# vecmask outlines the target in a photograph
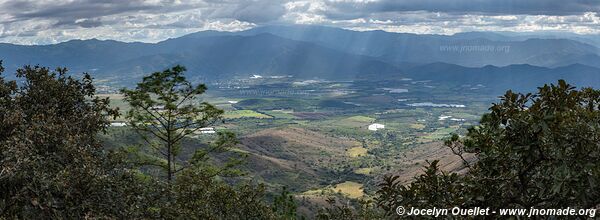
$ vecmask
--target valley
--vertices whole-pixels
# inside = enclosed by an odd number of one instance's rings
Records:
[[[442,142],[452,134],[464,134],[469,127],[477,124],[482,114],[500,96],[483,84],[472,85],[447,83],[434,80],[414,80],[406,78],[383,81],[350,81],[298,80],[292,77],[268,77],[262,78],[250,77],[246,79],[232,80],[228,84],[218,83],[208,84],[209,91],[202,99],[225,110],[224,123],[217,125],[214,129],[232,131],[238,135],[239,143],[235,151],[247,157],[242,169],[247,173],[244,179],[267,185],[269,191],[275,193],[283,187],[292,191],[297,198],[302,198],[306,207],[319,203],[330,196],[367,199],[372,196],[381,177],[388,174],[400,174],[403,182],[408,183],[421,171],[428,161],[439,159],[445,171],[460,171],[463,167],[462,163]],[[124,113],[127,109],[118,94],[103,94],[112,98],[112,104]],[[188,142],[206,143],[210,141],[212,134],[200,134]],[[125,135],[112,137],[119,143],[127,143]],[[383,126],[371,130],[375,123]],[[114,130],[127,130],[122,127],[113,127]]]

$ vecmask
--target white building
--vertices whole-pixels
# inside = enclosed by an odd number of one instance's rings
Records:
[[[385,125],[376,123],[375,123],[373,124],[372,124],[368,126],[368,130],[375,131],[379,130],[380,129],[384,129],[385,127]]]
[[[113,127],[122,127],[127,126],[127,124],[123,122],[114,122],[110,123],[110,126]]]
[[[207,128],[200,128],[199,130],[201,134],[212,134],[217,132],[213,129],[215,128],[209,127],[205,127]]]

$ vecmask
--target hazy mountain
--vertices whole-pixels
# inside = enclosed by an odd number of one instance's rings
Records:
[[[150,72],[160,70],[176,64],[182,64],[188,67],[189,73],[194,79],[205,80],[228,79],[235,77],[248,77],[253,74],[266,75],[290,75],[302,79],[320,78],[341,80],[415,73],[443,76],[443,72],[467,74],[474,72],[492,72],[485,75],[472,77],[503,77],[509,69],[527,75],[546,70],[560,70],[564,65],[567,71],[583,63],[587,68],[574,68],[580,71],[595,72],[593,67],[600,67],[599,49],[591,45],[568,39],[522,39],[497,33],[472,32],[452,35],[425,35],[394,33],[379,31],[354,31],[336,28],[316,26],[265,26],[239,32],[204,31],[155,43],[129,43],[107,40],[75,40],[52,45],[26,46],[0,43],[0,56],[9,73],[24,64],[39,64],[52,67],[65,66],[76,72],[91,72],[98,78],[105,78],[121,84],[128,84]],[[466,68],[461,66],[476,67],[482,68]],[[489,65],[510,67],[493,67]],[[535,68],[527,65],[540,66]]]
[[[253,35],[259,33],[271,33],[282,37],[296,40],[312,42],[322,46],[332,48],[350,53],[373,56],[391,63],[410,62],[419,63],[443,62],[475,67],[489,65],[502,66],[514,64],[527,64],[550,67],[554,67],[579,63],[600,67],[600,63],[594,60],[599,59],[600,50],[592,45],[569,39],[557,39],[508,37],[498,33],[470,32],[448,36],[444,35],[421,35],[401,33],[393,33],[381,31],[354,31],[336,28],[317,26],[267,26],[256,28],[242,32],[241,34]]]
[[[568,32],[560,32],[550,31],[548,32],[535,32],[531,33],[509,32],[493,32],[496,34],[504,37],[504,40],[509,40],[516,41],[529,39],[533,38],[548,39],[568,39],[577,41],[593,45],[600,48],[600,35],[596,34],[579,34]],[[489,32],[472,32],[475,33],[480,33],[484,34]]]
[[[285,39],[271,34],[259,34],[250,36],[221,36],[197,38],[185,38],[175,39],[159,43],[156,48],[164,53],[152,55],[153,60],[159,60],[166,65],[172,65],[176,63],[185,65],[189,68],[191,73],[201,75],[208,79],[225,79],[237,76],[250,76],[250,74],[271,75],[290,75],[300,78],[347,79],[353,79],[356,75],[366,73],[391,73],[399,71],[396,67],[371,57],[351,54],[320,46],[310,43]],[[107,72],[133,72],[133,68],[143,70],[139,74],[152,70],[146,64],[148,57],[141,57],[126,61],[121,65],[117,65],[122,69],[109,68]]]
[[[362,78],[367,80],[375,77],[379,80],[388,79],[392,80],[395,79],[410,78],[415,81],[432,80],[432,81],[458,85],[474,85],[481,84],[491,88],[498,93],[510,89],[521,91],[530,91],[535,88],[546,83],[556,83],[558,79],[563,79],[572,84],[582,87],[596,87],[600,86],[600,68],[592,67],[580,64],[575,64],[567,66],[555,68],[550,68],[534,66],[526,64],[503,66],[505,67],[488,66],[476,68],[459,66],[459,65],[438,62],[404,69],[401,74],[393,74],[372,76],[366,75]]]
[[[74,40],[57,44],[49,45],[27,46],[8,44],[0,44],[0,59],[4,60],[4,65],[8,71],[13,71],[17,68],[25,64],[29,64],[34,65],[38,64],[52,67],[63,66],[68,67],[74,71],[85,71],[94,72],[93,70],[118,62],[127,60],[140,55],[153,53],[152,44],[136,43],[126,43],[115,41],[103,41],[95,40]]]
[[[225,79],[237,76],[249,76],[253,74],[280,75],[292,75],[299,78],[352,79],[358,74],[369,73],[389,73],[399,71],[396,67],[371,57],[351,54],[320,46],[312,43],[296,41],[282,38],[271,34],[259,34],[248,36],[221,36],[185,37],[164,41],[156,44],[134,43],[127,43],[112,41],[86,40],[82,41],[71,41],[55,45],[35,46],[26,46],[6,44],[0,45],[0,59],[4,59],[6,68],[11,71],[24,64],[40,64],[46,66],[66,66],[77,72],[84,71],[95,73],[97,77],[108,77],[117,76],[121,78],[133,78],[177,64],[182,64],[188,67],[190,74],[207,80],[216,79]]]

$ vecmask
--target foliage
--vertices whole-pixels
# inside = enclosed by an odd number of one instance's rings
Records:
[[[152,201],[147,211],[152,218],[169,219],[185,218],[200,219],[273,219],[278,217],[264,201],[264,186],[242,183],[234,187],[223,181],[222,177],[237,176],[241,173],[235,168],[245,157],[228,157],[228,161],[216,166],[212,160],[214,153],[223,153],[234,147],[237,143],[236,136],[230,132],[218,132],[216,140],[203,148],[196,149],[191,156],[179,156],[182,149],[182,141],[204,128],[213,125],[222,120],[223,111],[206,102],[200,102],[199,96],[207,90],[204,84],[194,86],[182,76],[185,68],[180,65],[160,72],[156,72],[146,77],[138,84],[135,90],[124,89],[125,100],[130,104],[131,108],[127,115],[130,124],[146,142],[142,147],[143,151],[138,151],[133,156],[134,162],[140,165],[152,165],[160,167],[166,171],[166,183],[160,175],[147,177],[152,183],[146,199]]]
[[[323,207],[317,214],[316,218],[321,220],[340,219],[346,220],[363,219],[365,220],[370,219],[384,219],[384,215],[379,208],[378,210],[374,205],[372,200],[358,200],[359,205],[351,205],[349,200],[344,203],[344,201],[340,201],[334,197],[331,197],[327,199],[328,206]]]
[[[66,68],[53,71],[37,66],[26,66],[16,71],[16,75],[21,82],[0,80],[0,217],[34,219],[63,218],[74,219],[103,217],[116,218],[125,218],[135,216],[133,207],[138,204],[137,196],[132,193],[138,191],[133,176],[119,160],[119,154],[106,152],[96,138],[96,134],[104,131],[108,123],[107,117],[117,117],[117,110],[109,108],[107,99],[95,98],[91,77],[86,74],[80,81],[68,76]]]
[[[157,181],[153,182],[146,195],[146,200],[149,204],[145,212],[148,218],[163,219],[276,219],[277,216],[271,211],[271,207],[264,202],[265,188],[261,185],[243,184],[233,187],[228,184],[210,177],[203,172],[195,169],[187,169],[177,174],[178,175],[170,185],[164,181]]]
[[[264,200],[264,189],[263,185],[239,184],[235,188],[214,176],[227,176],[230,167],[216,167],[197,165],[208,160],[211,151],[221,151],[235,144],[235,136],[230,133],[221,133],[216,141],[203,151],[196,151],[189,163],[194,169],[182,169],[171,183],[149,176],[127,163],[130,155],[127,151],[106,149],[97,138],[109,125],[108,118],[118,117],[118,110],[109,108],[109,98],[101,99],[96,96],[91,77],[86,74],[80,80],[67,76],[66,68],[51,71],[46,68],[26,66],[16,72],[20,82],[6,81],[0,77],[0,219],[215,219],[282,219]],[[190,111],[196,107],[190,107],[185,111]]]
[[[380,188],[377,192],[378,197],[377,200],[378,206],[386,210],[388,215],[395,215],[395,211],[398,206],[413,207],[423,208],[424,209],[437,207],[437,208],[463,205],[464,200],[463,196],[464,186],[461,177],[455,173],[448,173],[440,171],[437,160],[430,163],[423,174],[416,176],[414,181],[408,185],[404,185],[396,180],[400,177],[398,176],[385,176],[382,183],[379,184]]]
[[[167,180],[170,182],[177,173],[187,168],[200,164],[200,159],[204,159],[208,153],[224,150],[236,143],[228,143],[223,141],[235,141],[231,134],[220,134],[219,144],[213,146],[206,150],[196,152],[191,161],[183,161],[178,157],[182,147],[180,142],[185,138],[206,127],[211,126],[222,119],[223,111],[206,102],[200,102],[198,96],[204,93],[207,88],[203,83],[195,86],[184,77],[185,67],[176,66],[144,77],[134,90],[122,89],[125,99],[131,107],[127,115],[130,125],[142,136],[146,143],[142,146],[159,160],[151,160],[137,161],[145,165],[149,165],[159,167],[165,170]]]
[[[276,196],[274,200],[272,209],[274,213],[275,213],[282,219],[296,219],[298,216],[296,212],[297,208],[297,205],[294,198],[287,189],[288,188],[284,187],[281,192],[280,195]]]
[[[416,178],[415,182],[407,186],[403,186],[394,181],[396,177],[387,177],[379,190],[378,204],[392,215],[396,206],[415,207],[424,208],[432,206],[443,207],[461,206],[465,207],[516,208],[562,208],[566,207],[585,208],[599,207],[600,201],[600,148],[600,91],[588,88],[578,90],[561,79],[557,85],[551,84],[539,88],[536,94],[521,94],[508,91],[501,98],[501,102],[491,106],[490,113],[483,116],[480,125],[469,129],[465,138],[455,136],[446,143],[454,152],[462,158],[468,172],[463,176],[441,172],[435,161],[428,167],[426,173]],[[474,159],[469,159],[469,155],[474,155]]]

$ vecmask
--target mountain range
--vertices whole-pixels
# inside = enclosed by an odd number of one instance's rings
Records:
[[[38,64],[51,67],[68,67],[73,72],[88,72],[101,79],[109,79],[115,83],[125,85],[138,80],[143,75],[177,64],[184,64],[194,79],[206,81],[248,77],[252,75],[290,75],[299,79],[315,79],[342,80],[391,78],[395,77],[432,78],[446,80],[507,82],[528,80],[534,82],[558,78],[579,78],[588,84],[596,82],[600,71],[600,49],[594,45],[594,39],[575,36],[555,37],[479,32],[471,32],[452,35],[423,35],[377,31],[355,31],[337,28],[317,26],[265,26],[238,32],[203,31],[155,43],[129,43],[110,40],[75,40],[49,45],[17,45],[4,43],[0,44],[0,56],[8,73],[25,64]]]
[[[500,67],[489,65],[482,67],[466,67],[454,64],[437,62],[408,68],[397,74],[388,74],[366,75],[361,76],[361,80],[391,80],[396,79],[409,78],[415,81],[430,81],[443,82],[447,84],[462,85],[476,85],[480,84],[485,85],[491,89],[496,93],[505,91],[509,89],[520,91],[531,91],[540,86],[549,83],[555,83],[560,79],[565,79],[568,83],[582,87],[600,87],[600,69],[582,64],[573,64],[566,66],[553,68],[534,66],[527,64],[516,64]]]

